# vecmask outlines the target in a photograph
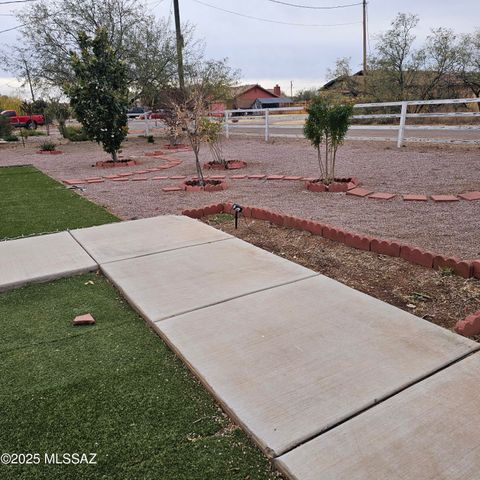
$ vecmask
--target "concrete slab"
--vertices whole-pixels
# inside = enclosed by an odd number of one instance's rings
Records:
[[[98,267],[92,258],[88,255],[68,232],[63,232],[47,235],[0,242],[0,292],[34,282],[47,281],[80,273],[96,270]]]
[[[468,353],[479,348],[478,344],[323,276],[319,276],[251,295],[156,323],[156,329],[195,372],[225,407],[254,438],[268,455],[277,456],[344,420]],[[315,476],[323,479],[351,477]]]
[[[102,270],[123,293],[133,306],[144,315],[147,320],[154,321],[203,307],[263,289],[315,275],[316,273],[237,239],[229,239],[224,241],[196,246],[102,265]]]
[[[111,224],[83,229],[74,230],[70,232],[98,263],[104,263],[181,248],[189,246],[231,238],[232,237],[203,223],[184,216],[160,216],[156,217]]]
[[[351,420],[280,457],[276,464],[294,479],[303,480],[334,479],[362,480],[385,479],[420,480],[478,480],[480,468],[480,438],[478,426],[480,422],[480,354],[476,353],[389,399]]]

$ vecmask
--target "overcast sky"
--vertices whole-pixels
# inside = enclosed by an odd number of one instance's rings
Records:
[[[286,93],[290,94],[290,81],[293,81],[293,92],[324,83],[327,68],[333,66],[337,57],[351,57],[353,69],[360,68],[362,51],[362,5],[328,10],[317,10],[287,6],[268,0],[179,0],[182,21],[188,21],[196,25],[197,36],[205,39],[208,56],[218,58],[228,57],[232,66],[241,69],[243,83],[259,83],[266,88],[272,88],[277,82]],[[420,24],[416,32],[419,42],[423,40],[432,28],[443,26],[451,28],[460,33],[470,32],[479,27],[479,0],[370,0],[368,6],[369,44],[374,47],[375,35],[389,28],[389,23],[398,12],[410,12],[420,15]],[[280,0],[288,3],[310,6],[332,6],[358,3],[359,0]],[[172,15],[172,0],[148,0],[147,5],[159,16],[168,17]],[[2,16],[22,7],[15,5],[0,5],[0,31],[17,25],[15,17]],[[17,84],[9,74],[0,70],[0,93],[8,94],[15,93]],[[271,23],[239,16],[212,8],[206,4],[246,15],[275,21],[308,25],[338,25],[329,27],[313,26],[299,26]],[[0,34],[0,45],[16,42],[16,35],[15,31]]]

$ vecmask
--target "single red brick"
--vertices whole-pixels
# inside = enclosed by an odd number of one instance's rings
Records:
[[[248,179],[264,179],[266,175],[248,175]]]
[[[315,221],[308,221],[308,224],[306,230],[310,232],[311,234],[316,235],[322,236],[323,228],[326,227],[322,223]]]
[[[475,260],[471,262],[473,263],[472,264],[473,276],[478,279],[480,279],[480,260]]]
[[[465,278],[470,278],[472,275],[472,270],[473,270],[471,261],[462,261],[461,259],[453,257],[447,257],[440,255],[434,256],[433,264],[433,268],[439,270],[445,268],[451,268],[456,274]]]
[[[347,195],[352,195],[360,197],[365,197],[373,193],[374,192],[363,188],[361,188],[357,187],[347,192]]]
[[[173,176],[168,177],[172,180],[181,180],[186,178],[186,176],[182,175],[177,175]]]
[[[403,195],[403,200],[406,201],[427,201],[428,199],[429,198],[425,195],[408,194],[404,194],[406,195]]]
[[[131,179],[133,181],[147,181],[148,179],[148,177],[136,177]]]
[[[282,179],[284,180],[293,181],[297,181],[302,179],[302,177],[300,176],[286,176]]]
[[[161,191],[168,192],[172,192],[181,191],[184,189],[180,187],[165,187],[161,189],[163,190]]]
[[[357,184],[352,182],[348,182],[347,187],[347,191],[354,189],[357,187]]]
[[[435,202],[454,202],[459,201],[459,198],[457,196],[453,195],[431,195],[431,199]]]
[[[98,176],[96,177],[86,177],[85,180],[88,181],[97,180],[101,180],[102,178],[103,177],[98,177]]]
[[[458,196],[465,200],[472,201],[476,200],[480,200],[480,193],[479,191],[476,191],[472,192],[468,192],[460,194]]]
[[[273,213],[271,222],[279,226],[283,226],[283,215],[277,213]]]
[[[83,314],[85,315],[80,315],[75,317],[72,322],[73,326],[84,325],[91,325],[97,323],[91,314]]]
[[[150,179],[155,180],[165,180],[169,178],[168,176],[155,176],[157,177],[153,177]]]
[[[328,186],[328,191],[332,193],[345,192],[348,190],[348,184],[346,183],[334,182]]]
[[[81,179],[70,179],[66,180],[63,180],[64,183],[68,185],[77,185],[86,183],[86,181]]]
[[[252,218],[252,207],[248,206],[244,206],[243,209],[242,213],[245,218]]]
[[[119,173],[118,176],[123,177],[127,177],[133,175],[133,173],[131,172],[128,172],[124,173]]]
[[[235,180],[242,179],[246,179],[247,177],[247,175],[233,175],[229,178],[233,179],[237,179]]]
[[[395,197],[396,196],[395,194],[379,192],[376,192],[371,195],[367,198],[374,199],[385,200],[389,200]]]
[[[393,257],[399,257],[400,253],[401,245],[398,243],[393,241],[374,239],[372,239],[371,244],[371,251],[376,253]]]
[[[318,178],[312,177],[305,177],[301,178],[302,181],[309,182],[316,182],[314,181],[319,179]]]
[[[133,174],[140,175],[147,173],[149,172],[146,170],[137,170],[139,171],[134,171]]]
[[[433,266],[433,261],[434,255],[430,252],[404,245],[401,247],[400,256],[411,263],[419,265],[430,268],[434,267]]]
[[[217,180],[222,180],[226,178],[226,176],[224,175],[213,175],[209,176],[210,179]]]
[[[458,321],[455,326],[455,331],[460,334],[469,337],[474,336],[480,334],[480,311],[478,311],[473,314],[468,316],[463,320]]]
[[[100,180],[87,180],[88,185],[89,184],[99,183],[103,183],[106,181],[102,179],[98,179]]]
[[[222,212],[225,213],[231,214],[232,213],[232,209],[233,203],[229,202],[227,202],[222,204]]]
[[[119,178],[119,176],[117,175],[106,175],[102,177],[105,179],[111,180],[114,179]]]
[[[209,215],[213,215],[218,213],[222,213],[223,211],[223,204],[214,204],[203,207],[204,214],[205,216]]]
[[[361,250],[370,251],[371,238],[365,236],[348,233],[345,234],[344,242],[347,246]]]
[[[345,239],[346,232],[343,230],[335,227],[329,226],[325,226],[322,231],[322,235],[326,238],[337,242],[344,243]]]
[[[327,191],[327,187],[321,182],[307,182],[306,184],[306,188],[311,191],[314,192],[325,192]]]
[[[112,179],[112,181],[117,182],[126,182],[131,180],[127,177],[119,177],[121,178]]]

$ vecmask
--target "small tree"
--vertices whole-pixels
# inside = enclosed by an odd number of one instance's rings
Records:
[[[125,65],[117,56],[109,41],[106,29],[98,29],[94,38],[90,38],[84,33],[80,33],[78,41],[80,49],[80,55],[74,52],[70,53],[70,61],[74,74],[74,79],[66,86],[65,90],[71,101],[71,105],[89,138],[101,144],[104,150],[111,155],[114,162],[118,160],[117,154],[123,141],[126,137],[128,131],[127,122],[127,111],[130,103],[129,98],[128,84]]]
[[[333,103],[329,100],[318,96],[307,109],[308,116],[305,123],[304,132],[305,137],[310,141],[317,151],[318,162],[320,170],[320,180],[327,185],[333,182],[335,177],[336,158],[337,150],[344,140],[349,127],[353,110],[353,106],[348,104]],[[322,144],[324,148],[324,156],[322,159]]]
[[[210,149],[211,153],[213,157],[213,163],[216,164],[221,165],[227,168],[227,163],[224,156],[223,152],[222,143],[222,133],[223,127],[222,122],[213,120],[205,116],[201,121],[201,125],[200,126],[203,133],[203,139],[208,145]]]
[[[194,153],[198,179],[200,186],[205,186],[205,182],[199,156],[201,144],[205,139],[205,131],[203,126],[208,113],[210,103],[219,98],[228,98],[230,91],[230,87],[238,73],[231,70],[226,61],[205,61],[186,70],[188,81],[185,90],[171,99],[171,107],[175,117],[188,139]]]
[[[51,122],[56,121],[58,124],[58,129],[63,138],[66,138],[66,121],[70,118],[71,114],[70,108],[67,103],[62,103],[57,100],[52,100],[48,105],[45,111],[45,117],[46,121]]]

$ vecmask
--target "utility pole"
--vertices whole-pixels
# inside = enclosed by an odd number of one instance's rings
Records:
[[[291,93],[290,97],[293,98],[293,81],[291,81],[290,84],[290,95]]]
[[[180,16],[178,0],[173,0],[175,21],[176,35],[177,58],[178,66],[178,71],[179,83],[181,91],[183,92],[185,87],[184,80],[183,52],[182,52],[184,45],[184,40],[181,31]]]
[[[367,0],[363,0],[363,73],[365,77],[367,74]]]

